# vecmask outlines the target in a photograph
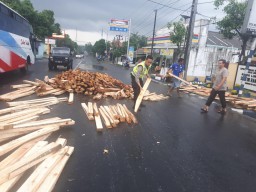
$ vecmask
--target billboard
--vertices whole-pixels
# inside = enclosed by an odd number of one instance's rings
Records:
[[[245,17],[242,29],[242,33],[245,33],[255,35],[256,33],[256,10],[255,12],[256,8],[256,1],[254,0],[248,0],[247,8]]]
[[[244,88],[252,91],[256,91],[256,68],[255,66],[251,66],[250,65],[249,70],[245,70],[246,66],[244,65],[239,65],[236,78],[236,84],[242,85],[240,84],[242,84],[242,78],[244,73],[246,73],[246,79],[244,83]]]
[[[110,27],[110,31],[124,32],[128,32],[129,28],[129,21],[127,20],[121,20],[115,19],[111,19],[110,24],[109,22]]]
[[[56,44],[56,40],[55,39],[45,38],[45,44],[55,45]]]

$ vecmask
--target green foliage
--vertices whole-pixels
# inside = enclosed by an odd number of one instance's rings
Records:
[[[21,0],[23,1],[17,0],[11,0],[13,1],[7,0],[2,0],[4,3],[16,11],[25,18],[29,21],[33,28],[34,32],[35,35],[41,39],[43,39],[48,36],[51,36],[53,32],[54,33],[60,34],[61,32],[60,24],[56,23],[55,22],[54,16],[54,12],[50,10],[44,10],[41,12],[36,11],[33,6],[30,0]]]
[[[70,37],[68,37],[70,36],[66,34],[64,39],[57,39],[56,44],[57,47],[68,47],[72,50],[71,51],[77,52],[78,48],[78,46],[76,42],[72,41]]]
[[[106,44],[104,39],[99,39],[101,40],[96,41],[93,47],[93,49],[94,53],[98,53],[99,55],[103,55],[106,49]]]
[[[142,35],[138,35],[138,33],[131,33],[130,40],[130,46],[133,46],[135,50],[135,51],[139,48],[143,47],[147,45],[147,37]]]
[[[249,39],[249,36],[240,33],[240,30],[243,24],[244,19],[247,5],[247,1],[227,0],[214,0],[214,4],[217,10],[218,9],[223,6],[223,10],[226,14],[226,16],[221,20],[217,22],[217,24],[218,28],[223,35],[225,37],[231,39],[235,36],[239,36],[243,42],[242,46],[242,50],[239,58],[240,62],[243,55],[243,62],[247,61],[246,60],[245,53],[247,43]]]
[[[230,39],[237,35],[241,35],[239,31],[241,28],[242,27],[245,15],[247,3],[245,2],[241,2],[233,0],[215,0],[214,3],[214,4],[218,10],[221,6],[224,6],[223,10],[226,14],[226,16],[221,20],[217,22],[218,30],[219,28],[220,32],[227,38],[231,38]],[[224,4],[227,3],[229,4]]]
[[[170,33],[170,39],[173,43],[177,45],[177,50],[175,52],[174,56],[174,60],[175,60],[182,55],[184,51],[184,47],[182,48],[183,43],[184,45],[186,34],[187,34],[187,30],[184,24],[182,19],[177,22],[169,23],[167,25],[169,29],[172,29]]]
[[[87,43],[86,45],[85,43],[85,52],[86,50],[88,54],[91,54],[93,51],[93,45],[91,43]]]

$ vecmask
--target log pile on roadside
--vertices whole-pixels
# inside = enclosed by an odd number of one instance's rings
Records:
[[[137,124],[138,122],[136,118],[131,111],[127,108],[125,104],[119,104],[107,106],[101,106],[98,108],[96,103],[88,102],[88,104],[82,103],[81,104],[82,107],[85,113],[89,120],[95,120],[97,131],[102,131],[103,127],[101,119],[102,118],[104,123],[107,128],[112,128],[117,127],[118,124],[122,122],[126,122],[129,124],[133,124],[131,123]]]
[[[106,74],[95,72],[89,72],[77,70],[72,71],[70,70],[57,75],[53,78],[51,83],[49,83],[53,88],[57,89],[66,90],[67,92],[71,92],[80,93],[86,95],[91,95],[95,96],[95,99],[100,99],[104,97],[109,96],[113,97],[114,99],[129,98],[133,98],[133,91],[130,85],[126,85],[122,82]]]
[[[68,92],[73,94],[70,94],[70,99],[69,104],[73,103],[74,96],[73,93],[80,93],[86,95],[92,96],[94,100],[100,100],[109,97],[119,100],[120,99],[133,99],[134,96],[132,87],[106,74],[95,72],[86,72],[78,70],[71,71],[70,70],[57,75],[53,78],[49,78],[48,76],[45,76],[44,81],[37,79],[35,81],[23,80],[23,84],[16,85],[12,85],[11,88],[15,90],[5,94],[0,95],[0,100],[7,101],[12,101],[16,99],[35,94],[40,97],[52,95],[53,96],[58,96]],[[143,100],[152,101],[159,101],[170,98],[161,94],[151,93],[147,92]]]
[[[52,191],[65,165],[74,149],[72,146],[66,146],[66,139],[62,138],[58,138],[55,142],[48,143],[45,139],[49,137],[51,133],[55,132],[64,127],[76,124],[72,119],[63,119],[56,117],[42,119],[41,117],[45,114],[50,113],[50,109],[46,107],[69,100],[68,98],[64,98],[48,97],[50,98],[37,99],[14,102],[7,102],[8,108],[0,109],[0,155],[1,159],[0,164],[0,191],[11,191],[12,188],[22,177],[24,181],[18,190],[19,192],[42,191]]]
[[[226,101],[230,103],[232,107],[242,109],[252,110],[256,111],[256,99],[252,98],[239,97],[236,95],[231,95],[231,93],[227,92],[226,93]],[[211,88],[207,88],[198,86],[199,87],[195,88],[197,87],[185,86],[180,89],[180,90],[186,92],[184,93],[189,93],[196,94],[201,96],[208,97],[209,96],[212,89]],[[219,98],[217,95],[216,99],[219,100]]]

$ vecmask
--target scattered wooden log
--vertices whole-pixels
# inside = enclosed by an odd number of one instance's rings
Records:
[[[73,104],[74,98],[74,93],[70,93],[69,95],[68,104]]]
[[[103,118],[105,124],[107,128],[112,128],[111,124],[109,120],[104,111],[100,108],[99,109],[100,113]]]
[[[147,78],[147,79],[138,97],[136,101],[135,106],[134,112],[137,112],[141,103],[143,99],[144,94],[148,87],[151,81],[151,78]]]
[[[58,179],[68,160],[72,154],[74,150],[74,147],[68,147],[68,151],[67,152],[64,156],[51,171],[46,178],[42,183],[38,189],[37,188],[37,192],[41,192],[52,191]]]
[[[37,131],[33,132],[21,137],[11,141],[11,142],[5,144],[1,146],[0,147],[0,156],[1,156],[7,153],[17,147],[31,140],[53,132],[59,130],[59,127],[55,126],[56,127],[52,126],[54,127],[49,127],[41,129]]]
[[[85,113],[89,120],[94,120],[94,118],[92,114],[89,114],[89,108],[88,107],[85,103],[81,103],[81,105]]]

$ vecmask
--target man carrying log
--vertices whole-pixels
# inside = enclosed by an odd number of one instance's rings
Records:
[[[227,60],[221,59],[218,62],[218,66],[219,70],[217,72],[215,82],[214,82],[212,90],[208,99],[206,102],[205,106],[201,108],[202,112],[208,112],[209,107],[214,100],[217,95],[219,96],[222,108],[217,112],[220,113],[224,114],[226,111],[226,107],[225,92],[227,89],[227,82],[228,71],[226,67],[225,69],[226,61]]]
[[[131,73],[131,79],[132,87],[134,91],[134,104],[133,108],[135,108],[136,101],[139,95],[141,90],[142,90],[143,84],[143,79],[146,75],[149,79],[149,71],[153,61],[153,57],[150,55],[149,54],[146,58],[146,60],[137,64],[133,69]],[[142,104],[139,106],[143,107],[146,106]]]
[[[183,58],[179,58],[178,61],[178,63],[175,63],[171,65],[169,71],[167,72],[167,76],[168,78],[168,74],[171,73],[176,76],[180,78],[183,78],[184,64],[184,60]],[[181,97],[179,88],[180,88],[181,81],[175,78],[172,78],[172,83],[170,85],[170,89],[169,89],[167,94],[170,96],[172,96],[171,94],[174,89],[176,88],[177,90],[178,97]]]

